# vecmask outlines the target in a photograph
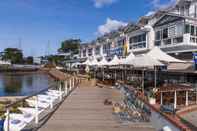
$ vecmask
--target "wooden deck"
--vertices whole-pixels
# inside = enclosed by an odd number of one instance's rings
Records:
[[[42,126],[39,130],[42,131],[121,131],[152,131],[154,130],[150,124],[151,123],[131,123],[129,124],[121,123],[117,117],[112,114],[112,106],[105,106],[103,103],[106,98],[112,99],[114,100],[118,100],[122,97],[118,97],[118,92],[112,89],[101,88],[95,87],[80,87],[73,92],[62,104],[47,122],[47,123]]]

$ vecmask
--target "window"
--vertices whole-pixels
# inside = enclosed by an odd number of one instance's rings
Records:
[[[176,25],[176,35],[179,36],[183,35],[184,33],[184,28],[183,24],[180,23]]]
[[[93,54],[92,49],[91,47],[89,50],[88,48],[88,56],[92,56],[92,52]]]
[[[195,30],[194,26],[191,26],[191,35],[195,36],[193,35],[195,35]]]
[[[86,57],[86,50],[83,50],[83,57]]]
[[[168,45],[171,44],[171,39],[168,39],[163,41],[164,45]]]
[[[156,34],[156,40],[161,40],[161,31],[157,31]]]
[[[146,35],[145,32],[142,36],[142,41],[146,41]]]
[[[168,28],[165,28],[163,31],[163,39],[169,38],[168,37]]]
[[[139,35],[131,37],[130,38],[129,40],[130,44],[130,49],[143,48],[147,47],[146,46],[146,33],[144,33]]]
[[[97,46],[95,52],[96,55],[99,55],[100,53],[100,46]]]
[[[190,33],[190,26],[191,25],[187,24],[185,26],[185,33]]]
[[[196,37],[197,35],[197,27],[194,28],[196,29],[195,32],[196,32],[195,35]]]
[[[161,41],[155,41],[155,46],[161,46]]]
[[[181,15],[184,15],[184,7],[181,7],[180,12]]]
[[[178,44],[178,43],[182,43],[183,41],[183,37],[178,37],[173,39],[173,43]]]
[[[173,27],[169,27],[168,36],[171,37],[175,36],[176,34],[176,30],[175,26],[171,26]]]

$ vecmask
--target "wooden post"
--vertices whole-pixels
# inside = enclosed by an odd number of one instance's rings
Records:
[[[39,113],[38,104],[38,96],[36,96],[36,101],[35,110],[36,110],[35,123],[38,124],[39,122],[39,117],[38,114],[39,116],[38,111]]]
[[[59,81],[59,91],[60,97],[60,101],[62,101],[62,92],[61,85],[61,81]]]
[[[161,92],[160,95],[160,105],[163,105],[163,92]]]
[[[10,127],[10,109],[8,107],[6,111],[7,119],[7,126],[6,131],[9,131],[10,129],[9,125]]]
[[[186,101],[185,105],[188,106],[189,105],[188,98],[188,91],[186,91]]]
[[[72,79],[70,79],[69,89],[69,93],[72,89]]]
[[[174,109],[178,108],[177,107],[177,92],[175,90],[174,95]]]
[[[73,76],[73,86],[72,86],[74,89],[75,85],[75,78]]]
[[[65,89],[65,93],[67,97],[68,92],[68,88],[67,81],[65,81],[64,83]]]

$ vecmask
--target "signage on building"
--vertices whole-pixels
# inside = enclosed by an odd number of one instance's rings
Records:
[[[193,57],[195,66],[196,71],[197,69],[197,53],[193,53]]]

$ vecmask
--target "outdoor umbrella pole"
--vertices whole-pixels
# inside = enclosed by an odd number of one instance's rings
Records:
[[[144,95],[144,70],[143,68],[142,75],[142,91]]]
[[[103,69],[102,67],[103,71],[102,75],[103,77],[102,76],[103,80],[104,81],[104,68]]]
[[[155,86],[154,85],[155,89],[157,85],[157,73],[156,66],[154,71],[155,75],[154,80],[155,78],[154,82]]]
[[[115,70],[115,81],[116,79],[116,68]]]

